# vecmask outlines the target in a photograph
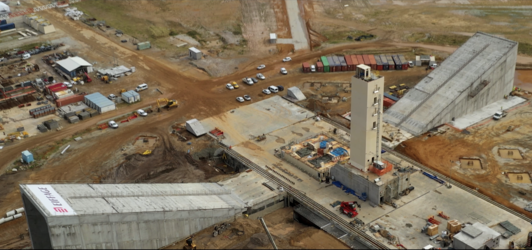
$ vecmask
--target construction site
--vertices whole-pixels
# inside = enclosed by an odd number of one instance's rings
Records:
[[[525,29],[532,28],[518,9],[531,7],[524,1],[470,1],[426,3],[354,0],[328,3],[314,0],[236,1],[143,1],[133,2],[90,0],[40,1],[0,4],[0,73],[0,231],[0,248],[19,249],[66,248],[209,249],[532,249],[532,199],[529,193],[532,177],[529,168],[528,118],[532,88],[532,58]],[[430,27],[403,19],[406,14],[433,21]],[[509,27],[504,34],[490,26]],[[460,22],[477,25],[474,31]]]

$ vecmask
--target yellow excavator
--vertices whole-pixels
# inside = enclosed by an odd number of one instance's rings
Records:
[[[168,111],[171,108],[178,107],[178,103],[177,100],[170,100],[166,98],[161,98],[157,100],[157,106],[160,111],[160,108],[166,108]]]
[[[151,154],[153,152],[151,150],[147,150],[143,152],[139,152],[140,155],[146,156]]]
[[[195,250],[197,249],[196,245],[193,241],[193,237],[195,236],[192,236],[186,239],[186,243],[183,247],[183,250]]]

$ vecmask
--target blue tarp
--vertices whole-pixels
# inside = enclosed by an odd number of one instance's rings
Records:
[[[337,148],[331,151],[330,154],[334,156],[334,157],[338,157],[348,153],[346,149],[340,147],[338,148]]]

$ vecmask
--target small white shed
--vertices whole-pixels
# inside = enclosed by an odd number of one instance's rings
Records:
[[[198,49],[194,47],[190,47],[192,48],[189,48],[189,57],[195,60],[200,60],[202,57],[202,52]]]
[[[269,40],[270,44],[276,44],[277,39],[277,35],[274,33],[270,33],[270,38]]]

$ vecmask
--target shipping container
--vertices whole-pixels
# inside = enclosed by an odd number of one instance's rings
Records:
[[[387,59],[385,55],[379,55],[380,58],[383,65],[383,70],[389,70],[389,65]]]
[[[368,57],[370,61],[370,65],[372,69],[372,70],[376,70],[376,60],[374,56],[375,55],[368,55]]]
[[[334,72],[336,70],[334,61],[333,61],[332,57],[328,56],[327,58],[327,62],[329,62],[329,70],[330,72]]]
[[[323,63],[321,62],[317,62],[316,64],[316,68],[317,72],[323,72],[324,68]]]
[[[403,65],[402,61],[400,59],[399,55],[392,55],[392,57],[394,61],[396,68],[396,70],[401,70],[403,69],[402,65]]]
[[[305,62],[302,64],[302,71],[305,73],[310,73],[310,67],[309,63]]]
[[[343,56],[338,56],[337,58],[340,62],[341,67],[341,71],[347,71],[348,69],[347,62],[346,64],[345,57]]]
[[[361,63],[359,63],[356,55],[352,55],[350,56],[353,62],[354,66],[354,70],[356,70],[356,67]]]
[[[53,99],[59,99],[74,95],[74,93],[70,90],[66,89],[68,90],[65,90],[54,92],[54,95],[52,96],[56,97]]]
[[[356,55],[358,63],[358,65],[364,64],[364,60],[362,55]]]
[[[368,55],[362,55],[364,64],[368,66],[371,66],[371,63],[369,59]]]
[[[15,24],[13,23],[7,23],[9,24],[4,24],[0,25],[0,31],[4,31],[8,30],[15,29]]]
[[[389,66],[389,70],[394,70],[396,69],[394,61],[391,55],[385,55],[388,61]]]
[[[385,97],[383,99],[383,106],[387,108],[391,107],[394,103],[395,105],[395,101],[389,98]]]
[[[344,58],[346,62],[347,66],[347,70],[349,71],[353,71],[355,67],[353,63],[352,59],[350,55],[346,55]]]
[[[403,56],[405,55],[399,55],[399,59],[401,60],[402,64],[402,68],[403,70],[407,70],[409,67],[409,61],[407,61],[405,57]]]
[[[62,85],[64,86],[59,86],[49,89],[49,94],[53,96],[54,94],[55,93],[60,91],[64,91],[68,89],[66,85]]]
[[[46,86],[45,89],[48,94],[52,94],[52,91],[49,90],[55,88],[59,86],[63,86],[65,84],[61,83],[57,83],[55,84],[51,84]]]
[[[0,26],[1,25],[7,24],[7,20],[1,20],[0,22]]]
[[[74,95],[66,97],[59,99],[56,100],[56,104],[58,108],[66,105],[78,102],[82,102],[84,99],[84,94],[81,95],[77,94],[79,95]]]
[[[383,65],[381,59],[379,55],[375,55],[374,58],[376,62],[376,69],[379,70],[383,70]]]
[[[338,56],[331,56],[335,64],[335,72],[337,72],[341,71],[341,64],[339,59]]]
[[[323,64],[323,71],[326,72],[330,72],[330,68],[328,60],[325,56],[323,56],[321,57],[321,61]]]
[[[137,48],[138,50],[142,50],[151,48],[151,46],[150,42],[140,42],[142,43],[137,43]]]

